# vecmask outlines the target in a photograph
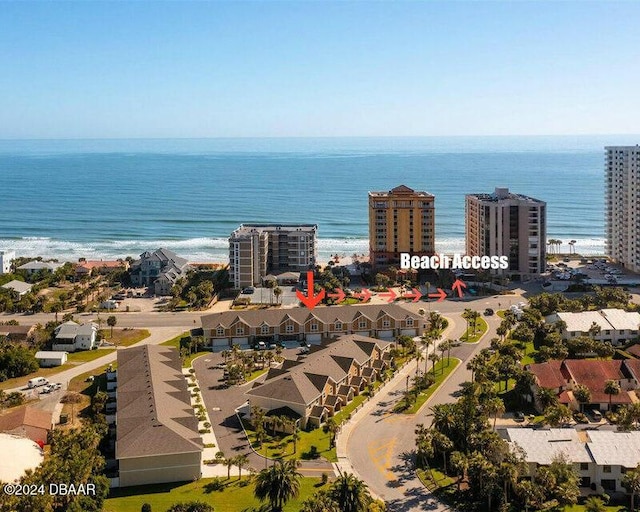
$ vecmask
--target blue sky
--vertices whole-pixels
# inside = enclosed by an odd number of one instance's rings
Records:
[[[523,134],[610,134],[639,133],[640,93],[640,2],[337,2],[137,2],[1,2],[0,12],[0,138],[217,137],[292,136],[512,135]]]

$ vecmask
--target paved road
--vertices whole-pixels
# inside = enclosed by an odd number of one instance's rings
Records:
[[[366,482],[373,493],[387,502],[390,512],[401,512],[435,510],[447,510],[424,487],[417,478],[414,471],[415,427],[418,423],[430,424],[430,407],[436,404],[454,401],[453,393],[459,388],[460,383],[471,379],[471,373],[466,368],[467,361],[488,344],[501,320],[498,316],[484,317],[489,322],[489,330],[479,343],[463,345],[452,350],[451,355],[463,360],[416,415],[395,414],[391,412],[395,403],[401,399],[406,385],[406,375],[415,375],[415,364],[408,364],[398,376],[367,404],[369,411],[363,410],[351,425],[346,426],[339,438],[339,443],[346,458],[344,463]],[[442,303],[439,311],[452,321],[444,334],[444,338],[457,338],[464,333],[467,324],[461,317],[461,312],[466,306],[478,310],[490,307],[497,309],[497,302],[501,302],[502,308],[506,305],[504,297],[475,300],[471,303],[463,302]],[[520,301],[513,297],[512,302]],[[411,308],[420,307],[412,304]]]

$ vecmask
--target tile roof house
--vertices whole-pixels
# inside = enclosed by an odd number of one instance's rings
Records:
[[[306,308],[260,310],[228,311],[202,316],[202,325],[205,339],[209,341],[214,349],[224,349],[236,344],[248,346],[259,341],[304,340],[310,343],[318,343],[322,340],[345,334],[355,334],[386,339],[391,339],[399,335],[418,336],[425,330],[425,318],[399,305],[389,304],[387,305],[357,305],[334,307],[316,307],[312,312]]]
[[[58,326],[54,331],[54,340],[52,346],[52,350],[57,351],[75,352],[77,350],[92,350],[98,347],[98,338],[97,340],[98,325],[92,322],[82,324],[78,324],[72,321],[68,321]]]
[[[40,441],[46,443],[48,432],[53,429],[53,422],[51,413],[35,407],[26,406],[16,408],[6,412],[0,416],[0,432],[18,435],[22,437],[27,437],[35,442]]]
[[[116,425],[116,458],[119,462],[119,483],[120,487],[180,481],[191,481],[200,478],[203,444],[198,429],[198,422],[193,410],[178,351],[169,347],[147,345],[118,351],[117,383],[116,398],[117,402]]]
[[[273,369],[269,371],[264,382],[254,387],[246,393],[251,406],[258,406],[267,411],[287,407],[296,413],[300,428],[317,427],[351,401],[353,397],[363,391],[367,384],[373,382],[378,372],[367,373],[363,370],[373,368],[374,362],[381,362],[381,368],[386,368],[390,360],[387,356],[393,342],[356,335],[344,335],[332,341],[328,341],[314,348],[306,358],[289,364],[281,369]]]
[[[567,460],[575,465],[580,477],[580,485],[582,494],[625,493],[626,489],[622,485],[622,479],[627,470],[636,468],[640,461],[640,431],[622,432],[603,430],[576,431],[570,428],[552,429],[509,428],[505,430],[506,440],[524,450],[529,476],[534,477],[539,466],[548,466],[558,455],[563,455]]]
[[[638,402],[636,390],[640,389],[640,360],[566,359],[562,361],[554,360],[525,366],[535,376],[535,384],[531,387],[534,394],[538,388],[545,388],[554,390],[557,394],[560,402],[570,406],[574,409],[579,409],[580,405],[572,393],[576,386],[581,385],[585,386],[589,389],[591,396],[591,402],[585,406],[602,410],[607,410],[610,402],[613,406]],[[615,380],[619,385],[621,390],[618,394],[610,396],[604,392],[604,388],[606,380]]]
[[[133,286],[144,286],[149,287],[153,286],[155,295],[169,295],[171,288],[179,278],[185,277],[188,271],[192,269],[185,258],[177,256],[174,252],[164,248],[161,248],[153,252],[146,251],[140,255],[140,259],[133,263],[129,271]]]
[[[129,266],[128,262],[125,260],[117,260],[113,261],[105,260],[86,260],[82,259],[76,264],[75,269],[76,277],[80,278],[86,275],[91,275],[96,273],[105,274],[113,271],[122,270],[127,270]]]

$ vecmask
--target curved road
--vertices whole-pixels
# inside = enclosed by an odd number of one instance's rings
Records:
[[[478,343],[466,344],[452,349],[451,355],[462,361],[416,415],[392,414],[393,405],[401,399],[406,385],[406,375],[415,376],[415,364],[409,364],[380,392],[367,405],[344,429],[338,441],[338,452],[343,468],[353,471],[366,482],[372,492],[386,502],[391,512],[400,512],[438,510],[448,510],[420,482],[414,470],[415,428],[418,423],[430,424],[430,407],[436,404],[455,401],[453,394],[462,382],[471,380],[471,373],[466,367],[467,362],[482,348],[488,346],[491,338],[496,336],[496,330],[501,320],[499,316],[485,317],[489,325],[489,330]],[[451,302],[438,304],[441,313],[451,321],[442,339],[461,337],[466,327],[466,322],[460,315],[466,306],[481,311],[487,307],[498,308],[498,302],[503,307],[508,304],[504,297],[481,299],[470,302]],[[412,310],[420,305],[411,305]],[[518,301],[512,297],[512,302]]]

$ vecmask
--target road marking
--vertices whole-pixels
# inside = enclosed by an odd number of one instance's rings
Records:
[[[389,481],[396,480],[396,476],[388,469],[391,465],[391,459],[396,443],[396,438],[391,438],[388,442],[384,443],[377,442],[375,441],[368,444],[368,452],[372,462],[379,472],[381,474]]]

